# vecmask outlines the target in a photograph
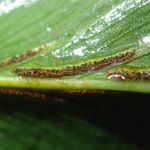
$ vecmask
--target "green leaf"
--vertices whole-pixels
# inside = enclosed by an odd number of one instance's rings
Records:
[[[104,93],[98,96],[97,101],[94,94],[88,105],[89,94],[86,98],[86,104],[83,97],[75,97],[76,102],[71,102],[71,99],[65,100],[58,97],[48,99],[48,101],[27,98],[14,96],[8,94],[28,95],[38,97],[46,97],[40,90],[47,90],[47,94],[53,93],[53,90],[113,90],[141,92],[150,92],[149,72],[150,68],[150,32],[150,1],[148,0],[57,0],[0,0],[0,88],[0,93],[4,93],[8,96],[0,95],[0,149],[5,150],[11,149],[16,150],[29,149],[50,150],[48,149],[61,150],[96,150],[103,149],[114,150],[118,149],[127,150],[136,150],[140,146],[125,141],[126,137],[113,132],[120,130],[121,124],[126,124],[122,127],[124,132],[132,130],[129,136],[132,134],[131,140],[134,132],[139,135],[139,139],[147,140],[140,135],[143,131],[147,132],[147,128],[141,129],[135,121],[133,127],[131,124],[136,117],[127,117],[131,112],[137,115],[138,121],[143,123],[143,118],[139,120],[139,115],[144,116],[141,111],[137,110],[137,105],[132,94],[128,97],[123,96],[115,97],[110,96]],[[133,102],[133,108],[127,104],[126,109],[124,109],[126,103],[123,102],[128,98],[131,99],[127,102]],[[116,103],[112,104],[112,99],[119,101],[119,108]],[[38,91],[33,94],[31,89],[36,89]],[[121,109],[125,115],[120,115]],[[29,89],[31,90],[17,90],[19,89]],[[81,101],[77,105],[77,99]],[[139,96],[141,103],[142,96]],[[120,104],[123,106],[120,110]],[[120,121],[121,117],[123,121]],[[137,128],[133,131],[136,126]]]
[[[0,35],[0,86],[8,88],[22,88],[54,90],[76,90],[74,89],[83,90],[115,90],[141,92],[150,92],[150,28],[150,0],[116,0],[112,1],[108,0],[88,0],[84,1],[78,0],[62,0],[58,3],[54,0],[31,0],[18,4],[14,0],[14,2],[3,0],[0,4]]]

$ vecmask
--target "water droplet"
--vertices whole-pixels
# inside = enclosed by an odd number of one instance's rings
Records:
[[[144,42],[142,43],[149,44],[150,44],[150,35],[143,37],[142,41]]]
[[[52,30],[49,26],[48,28],[47,26],[46,31],[51,32]]]
[[[79,56],[84,56],[84,51],[82,51],[86,49],[86,47],[84,46],[79,47],[81,48],[74,49],[73,54]]]
[[[150,35],[147,35],[143,37],[142,38],[139,42],[140,45],[145,45],[150,46]]]

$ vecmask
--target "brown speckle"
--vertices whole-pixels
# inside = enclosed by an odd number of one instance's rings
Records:
[[[29,96],[34,98],[47,99],[49,98],[49,96],[43,93],[38,92],[30,90],[26,90],[16,89],[5,89],[7,88],[3,89],[1,87],[0,92],[0,94],[14,95],[23,96]]]
[[[42,51],[47,48],[51,46],[52,46],[53,43],[46,43],[48,44],[44,44],[31,50],[24,52],[20,54],[18,54],[15,56],[11,58],[5,60],[1,62],[0,63],[0,67],[2,67],[17,63],[18,63],[34,56]]]
[[[61,97],[61,94],[57,93],[57,94],[54,92],[52,93],[44,91],[33,90],[27,89],[13,89],[9,88],[11,89],[5,88],[0,88],[0,94],[7,95],[13,95],[20,96],[29,97],[41,100],[48,100],[56,102],[64,102],[66,101],[62,98],[64,97]]]
[[[108,74],[108,78],[110,79],[125,80],[150,80],[150,71],[146,71],[142,70],[144,71],[138,70],[120,70],[116,71],[110,72]]]
[[[114,64],[120,63],[124,61],[129,60],[134,57],[135,53],[135,51],[133,48],[132,50],[125,53],[116,55],[111,57],[106,58],[102,60],[91,62],[79,65],[80,66],[65,67],[67,68],[59,69],[50,70],[42,69],[18,69],[15,71],[18,76],[24,76],[29,77],[27,76],[34,77],[38,77],[42,78],[47,77],[59,77],[68,76],[77,75],[83,73],[95,71],[102,69]]]

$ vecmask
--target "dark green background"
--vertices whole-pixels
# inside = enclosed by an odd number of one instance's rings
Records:
[[[103,93],[99,94],[89,94],[57,95],[57,94],[46,100],[36,99],[28,97],[0,95],[0,149],[5,150],[20,150],[24,149],[33,150],[39,149],[44,150],[89,150],[125,150],[150,149],[149,138],[150,128],[149,130],[150,120],[149,116],[150,112],[150,103],[149,99],[150,95],[130,93]],[[63,99],[63,102],[59,101]]]

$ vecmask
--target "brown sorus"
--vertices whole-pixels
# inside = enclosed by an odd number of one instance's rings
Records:
[[[23,53],[19,55],[13,57],[0,63],[0,67],[2,67],[17,63],[21,62],[22,61],[27,59],[28,58],[32,57],[38,53],[39,52],[34,51],[30,50],[32,51],[29,51],[25,53]]]
[[[51,43],[45,43],[47,44],[40,45],[40,46],[35,48],[22,53],[15,56],[11,58],[5,60],[1,62],[0,63],[0,67],[2,67],[17,63],[18,63],[34,56],[42,51],[47,48],[51,46],[53,44]]]
[[[38,91],[27,90],[19,89],[13,89],[1,88],[0,90],[0,94],[13,95],[23,96],[27,96],[36,98],[45,99],[49,98],[49,96],[44,93],[42,93]]]
[[[108,75],[110,79],[125,80],[150,80],[150,71],[127,71],[121,70],[123,71],[116,71],[108,73]]]
[[[42,77],[40,78],[49,77],[59,77],[75,75],[92,71],[96,71],[114,64],[120,63],[127,60],[131,59],[135,55],[135,51],[134,49],[130,51],[125,53],[110,57],[106,58],[102,60],[91,62],[79,65],[80,66],[67,67],[63,69],[56,69],[52,70],[44,69],[18,69],[16,70],[16,74],[19,76],[24,76],[29,77],[27,76],[36,77]]]
[[[13,89],[9,88],[11,89],[5,88],[0,88],[0,94],[9,95],[14,95],[19,96],[30,97],[42,100],[48,100],[56,102],[65,102],[64,98],[61,96],[62,95],[58,93],[60,92],[54,93],[56,92],[50,93],[51,92],[42,91],[27,89]]]

